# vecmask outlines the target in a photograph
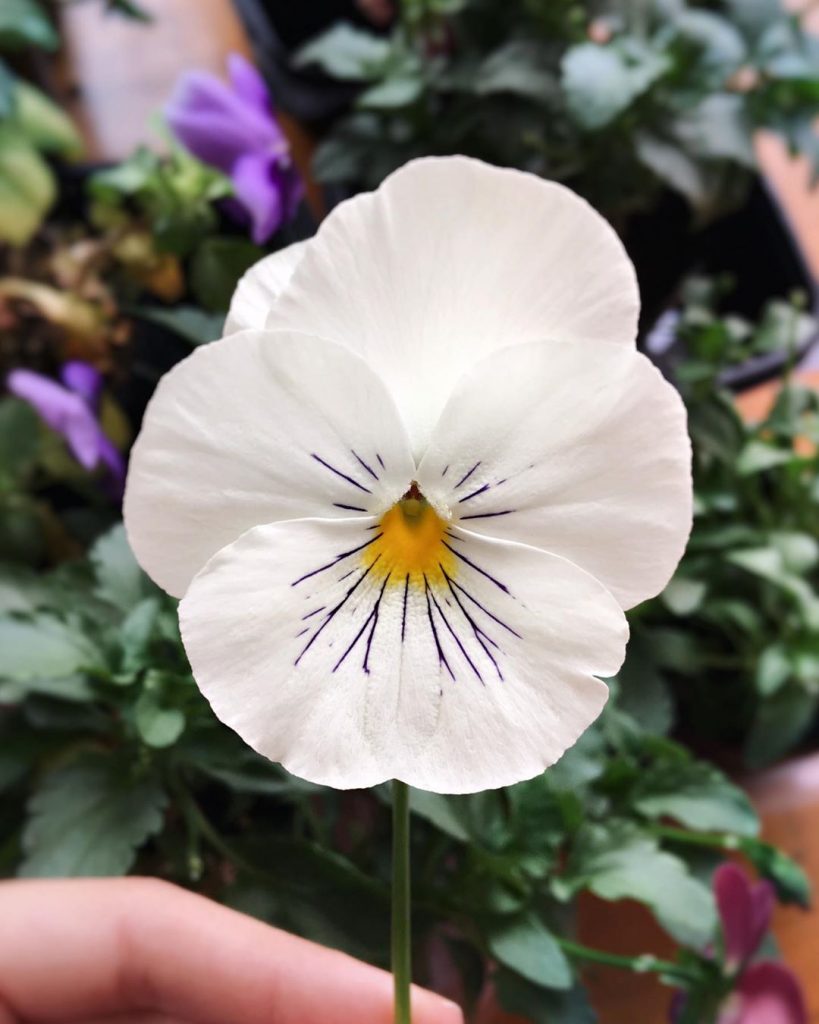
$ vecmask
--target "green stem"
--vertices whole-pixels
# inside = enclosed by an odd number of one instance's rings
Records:
[[[581,945],[570,940],[557,937],[558,944],[568,955],[576,958],[638,973],[655,973],[672,977],[677,981],[689,980],[689,973],[681,965],[661,960],[650,954],[646,954],[634,957],[610,953]]]
[[[409,840],[410,836],[409,787],[396,779],[393,783],[393,868],[392,891],[392,967],[394,983],[394,1024],[411,1024],[410,988],[411,984],[410,866]]]
[[[649,829],[656,837],[687,844],[726,850],[737,850],[740,845],[735,836],[730,834],[710,832],[695,832],[669,826],[655,825]]]

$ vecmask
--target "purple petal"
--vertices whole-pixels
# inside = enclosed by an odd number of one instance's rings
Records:
[[[755,953],[769,927],[775,901],[774,889],[766,880],[753,884],[747,874],[738,866],[732,863],[725,863],[715,872],[713,886],[721,920],[725,947],[726,966],[730,969],[736,969]]]
[[[97,369],[88,363],[78,360],[73,360],[65,363],[61,368],[60,375],[63,382],[68,388],[83,399],[90,408],[96,409],[103,383],[103,378]]]
[[[97,464],[101,431],[91,411],[80,396],[47,377],[28,370],[18,369],[9,373],[6,383],[9,391],[32,406],[46,424],[62,436],[77,460],[84,468],[91,469]]]
[[[254,106],[268,116],[272,114],[272,104],[269,91],[265,81],[255,66],[239,53],[231,53],[228,57],[228,71],[231,83],[237,95],[250,104]]]
[[[282,223],[285,217],[285,199],[281,184],[277,179],[274,162],[269,156],[252,154],[242,157],[236,164],[233,170],[232,177],[236,197],[251,217],[251,237],[256,244],[264,244]]]
[[[739,999],[739,1013],[736,1024],[807,1024],[808,1018],[804,997],[799,983],[794,974],[786,965],[773,961],[761,961],[747,969],[742,976],[736,993]]]
[[[238,158],[249,152],[285,153],[287,148],[282,132],[270,114],[265,114],[233,92],[227,85],[215,76],[201,72],[190,72],[182,77],[165,109],[166,120],[176,138],[195,156],[228,174]]]

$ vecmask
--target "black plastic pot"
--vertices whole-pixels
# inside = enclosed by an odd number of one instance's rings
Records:
[[[681,281],[690,274],[730,275],[735,285],[726,301],[726,309],[752,320],[758,317],[768,299],[785,297],[797,289],[808,294],[808,308],[819,314],[819,287],[776,199],[763,179],[757,179],[742,207],[701,230],[692,229],[688,208],[681,198],[668,192],[654,211],[632,217],[623,239],[637,270],[642,300],[640,335],[643,343],[664,313],[676,303]],[[757,355],[740,364],[726,368],[720,377],[725,386],[740,391],[777,376],[783,369],[788,355],[784,351]],[[651,353],[672,378],[674,364],[684,357],[679,341],[670,336],[668,347],[659,352],[653,348]],[[819,339],[819,331],[802,342],[797,355],[801,358]]]
[[[291,59],[300,47],[337,22],[344,21],[366,25],[371,32],[374,27],[363,20],[351,0],[324,0],[320,3],[295,3],[290,0],[233,0],[251,42],[255,62],[269,83],[275,105],[305,125],[319,126],[331,120],[346,109],[360,90],[355,84],[336,81],[314,69],[297,69]]]

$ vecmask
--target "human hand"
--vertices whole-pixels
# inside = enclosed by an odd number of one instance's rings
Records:
[[[15,881],[0,884],[0,1024],[245,1024],[392,1024],[392,977],[384,971],[276,929],[172,885],[154,879],[118,879]],[[460,1010],[453,1004],[427,991],[413,990],[413,1024],[463,1024]]]

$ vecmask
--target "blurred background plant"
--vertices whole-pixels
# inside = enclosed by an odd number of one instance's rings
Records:
[[[407,0],[393,5],[390,28],[376,32],[342,21],[302,47],[295,60],[300,66],[319,68],[329,78],[358,86],[352,112],[337,121],[316,152],[314,168],[318,180],[371,187],[404,161],[426,153],[464,153],[503,165],[516,166],[571,185],[623,230],[630,214],[653,206],[664,188],[684,196],[701,222],[740,204],[756,166],[752,133],[763,126],[782,135],[796,152],[808,152],[819,169],[819,148],[812,125],[819,99],[819,41],[802,27],[800,14],[788,14],[776,0],[722,0],[708,4],[675,0],[652,0],[648,2],[553,0]]]
[[[807,903],[808,881],[794,862],[761,839],[754,807],[727,775],[816,745],[819,698],[819,399],[794,371],[817,337],[814,284],[788,227],[759,179],[752,133],[764,125],[816,163],[819,149],[808,125],[819,109],[819,51],[800,20],[769,0],[706,3],[513,0],[381,0],[299,48],[290,69],[341,88],[319,124],[315,166],[328,202],[380,178],[413,155],[460,151],[565,181],[606,211],[634,256],[645,301],[641,343],[680,389],[688,407],[694,451],[696,517],[689,551],[666,592],[631,613],[632,643],[606,712],[580,744],[540,778],[504,791],[454,798],[414,793],[415,957],[418,980],[463,1001],[484,1024],[494,1002],[532,1022],[589,1024],[594,1018],[579,970],[595,962],[661,978],[685,1024],[710,1024],[731,992],[740,1002],[765,972],[773,941],[755,946],[740,966],[726,963],[726,909],[716,907],[710,878],[725,857],[739,853],[785,902]],[[388,946],[389,793],[337,793],[305,784],[253,754],[217,722],[193,683],[178,633],[175,605],[134,564],[119,518],[122,467],[156,381],[193,347],[218,337],[236,280],[259,257],[312,231],[286,143],[264,89],[249,64],[232,59],[228,82],[194,71],[182,77],[155,129],[155,144],[105,166],[85,165],[77,129],[41,89],[43,60],[58,47],[59,5],[6,0],[0,14],[0,363],[8,394],[0,398],[0,875],[117,874],[135,870],[173,879],[310,937],[383,964]],[[590,899],[642,903],[680,949],[674,959],[610,954],[583,933],[581,909]],[[767,376],[783,383],[769,409],[748,416],[735,392]],[[105,0],[101,8],[143,21],[151,14],[129,0]],[[224,145],[223,118],[239,124],[238,145]],[[796,1006],[780,973],[777,992]]]

